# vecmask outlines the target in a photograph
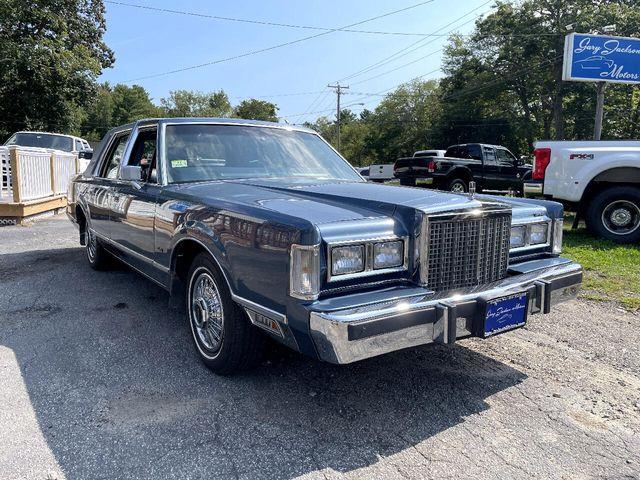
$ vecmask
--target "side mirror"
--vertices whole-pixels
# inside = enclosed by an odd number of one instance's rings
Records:
[[[81,151],[78,153],[78,157],[81,159],[92,159],[93,155],[93,152],[91,151]]]
[[[143,180],[142,175],[142,170],[140,166],[130,166],[126,165],[121,167],[121,179],[136,182]]]

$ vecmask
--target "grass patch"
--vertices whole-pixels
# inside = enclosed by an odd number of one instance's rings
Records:
[[[581,298],[600,301],[613,301],[618,302],[627,309],[633,311],[640,311],[640,245],[621,245],[591,235],[584,229],[570,230],[571,219],[566,217],[563,247],[563,255],[581,264],[585,271]]]

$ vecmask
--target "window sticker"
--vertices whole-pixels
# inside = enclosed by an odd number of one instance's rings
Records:
[[[172,160],[171,163],[172,168],[180,168],[187,167],[188,165],[187,160],[182,159],[178,159],[176,160]]]

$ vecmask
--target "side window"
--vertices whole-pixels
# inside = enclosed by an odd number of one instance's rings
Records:
[[[469,158],[478,160],[482,160],[482,156],[481,149],[479,145],[469,145],[468,149],[469,153]]]
[[[497,149],[497,152],[498,164],[502,166],[514,166],[514,160],[515,160],[506,150],[502,149]]]
[[[485,163],[491,165],[496,165],[496,154],[494,149],[490,147],[483,147]]]
[[[129,132],[116,137],[105,159],[105,164],[101,176],[105,178],[113,179],[117,178],[119,168],[129,136]]]
[[[151,130],[145,130],[140,132],[137,137],[131,152],[131,155],[126,165],[135,166],[149,166],[155,158],[156,150],[156,129]]]
[[[150,182],[157,183],[156,166],[156,147],[157,131],[156,128],[140,131],[136,139],[129,158],[127,164],[131,166],[138,166],[142,167],[143,173],[143,178]]]
[[[82,142],[79,140],[75,140],[75,150],[79,152],[80,151],[84,150],[84,148]]]

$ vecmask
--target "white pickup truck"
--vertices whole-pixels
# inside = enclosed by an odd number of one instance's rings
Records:
[[[524,184],[524,192],[526,196],[541,196],[564,203],[569,208],[577,212],[577,219],[584,219],[589,230],[596,234],[620,243],[640,242],[640,141],[540,141],[535,144],[532,179]]]

